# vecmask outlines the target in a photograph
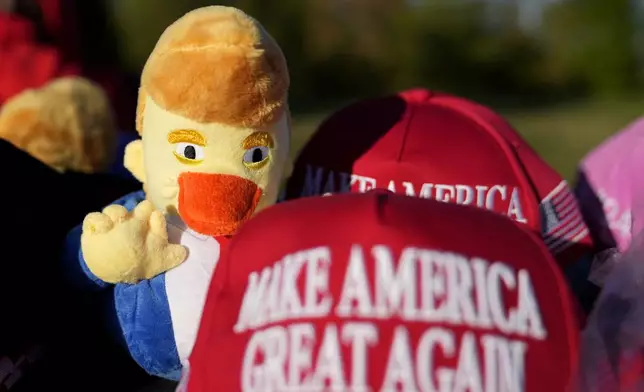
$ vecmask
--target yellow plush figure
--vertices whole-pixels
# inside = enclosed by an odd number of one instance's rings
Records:
[[[5,139],[58,171],[70,170],[88,173],[104,171],[111,165],[116,153],[116,129],[109,101],[101,87],[91,81],[78,77],[67,77],[55,80],[39,89],[28,89],[17,95],[5,103],[0,110],[0,138]]]
[[[191,350],[210,279],[222,248],[243,223],[260,210],[276,202],[281,181],[289,167],[290,117],[287,101],[289,78],[286,61],[279,46],[256,20],[235,8],[212,6],[195,10],[185,15],[165,30],[149,58],[142,73],[136,125],[142,140],[133,141],[126,149],[125,165],[144,185],[145,192],[129,195],[99,213],[90,213],[79,230],[69,237],[79,236],[81,251],[67,252],[81,256],[76,262],[91,281],[100,287],[112,287],[121,331],[134,358],[150,373],[169,378],[178,378],[177,371]]]

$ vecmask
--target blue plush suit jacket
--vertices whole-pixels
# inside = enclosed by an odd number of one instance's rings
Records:
[[[125,344],[133,358],[150,374],[173,380],[180,379],[181,365],[176,346],[165,284],[165,273],[151,279],[134,284],[109,284],[97,278],[88,268],[83,258],[80,243],[82,225],[78,225],[68,234],[64,259],[69,276],[75,286],[82,290],[103,291],[105,295],[96,296],[105,300],[96,306],[106,306],[107,318],[115,323],[112,329],[115,337]],[[130,211],[146,197],[142,190],[127,195],[113,203],[121,205]]]

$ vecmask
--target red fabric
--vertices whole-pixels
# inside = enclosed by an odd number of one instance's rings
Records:
[[[344,381],[336,390],[438,390],[439,377],[447,384],[439,390],[536,391],[566,391],[577,369],[578,333],[572,299],[562,275],[542,242],[524,226],[484,210],[381,192],[324,197],[306,198],[276,205],[255,216],[236,234],[220,261],[212,279],[196,344],[179,389],[191,392],[267,390],[321,392],[329,377],[323,377],[325,358],[328,370],[337,365]],[[409,383],[402,389],[386,389],[383,382],[394,373],[396,355]],[[409,272],[396,286],[405,295],[400,302],[379,300],[379,293],[391,294],[398,291],[381,285],[386,279],[404,276],[401,271]],[[253,280],[269,273],[266,288],[246,297]],[[345,285],[356,281],[354,288],[364,287],[361,301],[351,300]],[[453,385],[480,377],[480,388],[458,388]],[[515,321],[529,313],[534,316],[529,323],[505,324],[510,313]],[[301,385],[315,374],[321,377],[322,386]],[[258,384],[270,374],[272,363],[273,388]],[[518,377],[520,383],[503,386],[505,376]],[[351,339],[357,333],[371,334],[370,339]],[[486,309],[502,317],[485,320]],[[507,273],[504,285],[493,270]],[[280,378],[295,381],[287,386],[279,383]],[[389,265],[393,272],[376,267]],[[457,289],[460,281],[469,289]],[[525,304],[534,304],[530,313]],[[510,359],[510,346],[516,356]],[[349,305],[342,314],[342,303]],[[459,368],[461,373],[448,373]]]
[[[18,42],[29,42],[35,39],[35,30],[33,24],[29,21],[23,18],[13,14],[4,13],[0,12],[0,45],[4,46],[10,44]]]
[[[358,102],[335,113],[324,122],[298,157],[286,191],[286,199],[319,194],[347,191],[365,191],[372,188],[387,188],[396,192],[460,204],[472,204],[492,210],[524,223],[542,236],[562,265],[573,262],[592,249],[591,240],[573,196],[560,175],[537,155],[508,123],[488,108],[462,98],[421,89],[414,89],[392,96]],[[548,200],[561,201],[555,206],[557,215],[544,215],[552,205]]]
[[[39,87],[57,77],[77,74],[81,71],[77,64],[66,63],[60,51],[54,47],[45,46],[38,43],[32,22],[17,15],[1,13],[0,18],[0,71],[0,104],[15,95],[26,89]]]
[[[45,27],[48,33],[53,40],[56,46],[63,53],[65,58],[72,61],[80,61],[80,43],[78,38],[79,32],[77,17],[74,7],[74,0],[37,0],[42,11]]]
[[[101,85],[112,103],[118,118],[119,126],[127,129],[132,127],[134,120],[133,111],[129,106],[135,105],[135,97],[128,97],[121,74],[117,70],[104,68],[99,69],[91,68],[82,62],[77,16],[74,9],[74,2],[70,0],[37,0],[43,15],[45,29],[53,41],[53,45],[44,45],[38,41],[34,24],[29,20],[14,14],[0,13],[0,76],[0,106],[8,99],[26,89],[39,87],[59,77],[77,75],[85,77]]]
[[[75,0],[37,0],[43,12],[45,25],[49,35],[53,38],[55,45],[68,62],[79,63],[81,68],[78,72],[83,76],[96,82],[104,89],[111,102],[117,118],[118,126],[123,129],[133,129],[136,100],[136,91],[130,97],[124,83],[123,76],[119,70],[111,67],[90,67],[82,63],[81,44],[79,37],[80,22],[75,7]]]

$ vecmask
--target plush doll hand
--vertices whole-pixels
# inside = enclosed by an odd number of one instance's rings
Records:
[[[156,210],[150,201],[144,200],[130,213],[121,205],[111,205],[105,208],[102,213],[91,213],[84,219],[81,240],[82,250],[88,269],[100,279],[109,283],[135,283],[141,280],[149,279],[173,268],[182,263],[187,258],[187,249],[181,245],[169,243],[165,219],[162,213]]]

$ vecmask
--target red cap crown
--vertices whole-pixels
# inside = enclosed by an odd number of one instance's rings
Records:
[[[403,390],[564,391],[575,368],[578,336],[571,298],[563,278],[546,248],[532,233],[501,216],[483,210],[391,194],[373,192],[296,200],[272,207],[247,223],[232,241],[213,278],[189,372],[183,382],[189,392],[234,391],[332,391]]]
[[[300,154],[286,190],[286,198],[290,199],[321,194],[354,191],[362,192],[376,188],[385,188],[398,193],[452,203],[473,205],[495,211],[523,223],[542,235],[545,243],[561,262],[574,261],[590,249],[590,237],[575,200],[566,183],[559,174],[541,159],[509,124],[490,109],[462,98],[415,88],[393,96],[359,102],[340,110],[325,121]]]

